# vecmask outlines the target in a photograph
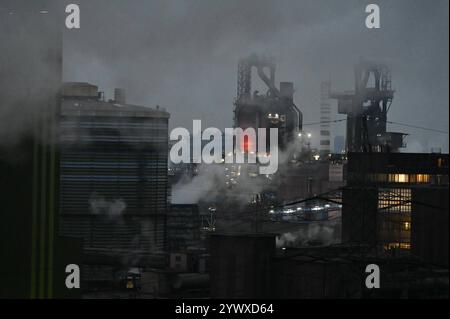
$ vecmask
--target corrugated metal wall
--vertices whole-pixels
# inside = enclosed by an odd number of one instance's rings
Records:
[[[128,249],[144,249],[148,251],[161,251],[164,247],[165,227],[165,216],[167,208],[167,147],[168,130],[166,118],[102,116],[83,117],[63,116],[61,122],[60,204],[61,216],[60,220],[61,234],[68,236],[83,238],[85,247],[95,248]]]

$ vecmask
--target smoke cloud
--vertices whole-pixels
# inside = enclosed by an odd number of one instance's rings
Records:
[[[276,238],[276,248],[291,247],[298,247],[314,245],[327,245],[336,244],[340,242],[340,232],[338,224],[334,223],[320,224],[316,223],[312,223],[305,226],[294,232],[288,232],[281,235]]]
[[[248,205],[253,196],[267,190],[276,188],[278,181],[274,176],[284,176],[289,170],[289,162],[294,152],[300,151],[300,145],[296,143],[291,143],[285,151],[278,151],[278,169],[276,174],[268,177],[260,174],[255,164],[200,164],[197,168],[195,177],[185,176],[177,183],[172,188],[172,203],[177,204],[191,204],[203,201],[217,202],[224,201],[242,206]],[[249,176],[248,171],[256,173],[256,176]]]
[[[105,217],[109,219],[118,221],[122,219],[123,214],[126,209],[126,203],[121,199],[116,199],[109,201],[104,198],[97,195],[98,194],[93,194],[89,201],[89,206],[92,214]]]

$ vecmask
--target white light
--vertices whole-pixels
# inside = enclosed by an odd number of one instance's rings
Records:
[[[298,133],[298,137],[302,137],[302,133]]]
[[[309,138],[311,138],[312,134],[310,133],[308,133],[307,136]]]

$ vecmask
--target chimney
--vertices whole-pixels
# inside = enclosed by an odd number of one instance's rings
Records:
[[[115,88],[114,91],[114,99],[115,103],[120,104],[126,104],[126,101],[125,90],[121,88]]]

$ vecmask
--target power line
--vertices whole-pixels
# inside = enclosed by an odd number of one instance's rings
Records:
[[[449,134],[449,132],[442,130],[425,127],[421,126],[403,123],[391,121],[386,121],[386,123],[402,126],[419,129],[438,133],[445,134]],[[327,121],[323,121],[307,123],[304,123],[303,126],[308,126],[324,124],[332,123],[336,123],[345,121],[348,119],[344,118],[346,119],[342,119]]]
[[[392,124],[408,127],[419,129],[436,132],[439,133],[446,134],[450,134],[447,132],[442,130],[429,128],[425,127],[419,126],[403,123],[396,122],[390,121],[386,121],[387,123]]]

